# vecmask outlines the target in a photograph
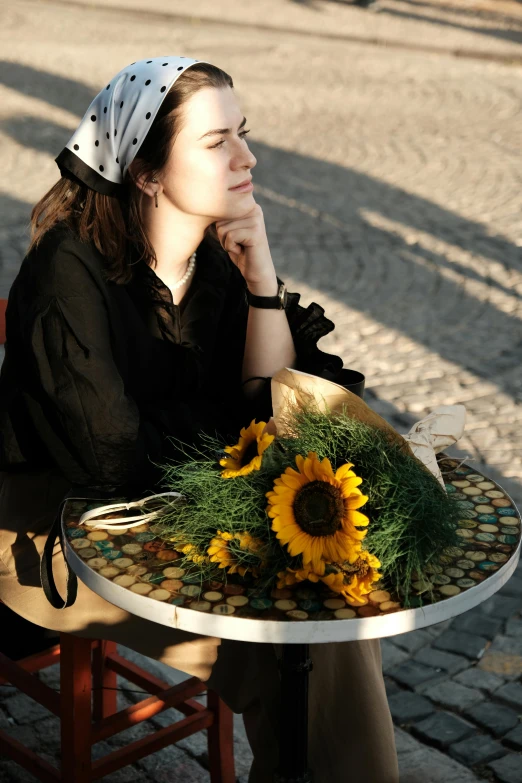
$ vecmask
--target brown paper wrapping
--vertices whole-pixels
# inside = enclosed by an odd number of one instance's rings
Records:
[[[273,423],[277,429],[277,433],[284,436],[292,435],[287,430],[285,422],[285,415],[293,405],[301,406],[315,402],[320,411],[325,412],[329,408],[331,412],[341,412],[343,407],[346,415],[384,432],[391,442],[395,442],[406,452],[414,456],[406,440],[391,425],[368,406],[361,398],[339,385],[325,379],[293,369],[283,368],[274,374],[271,381],[271,388],[273,415]],[[272,432],[274,428],[266,428]]]

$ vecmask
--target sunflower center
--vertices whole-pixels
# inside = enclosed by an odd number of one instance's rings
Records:
[[[241,467],[248,465],[254,457],[258,456],[258,444],[257,439],[253,439],[247,446],[243,452],[241,456]]]
[[[315,480],[308,483],[299,490],[294,501],[294,512],[297,523],[308,534],[314,536],[323,536],[332,535],[342,528],[342,523],[344,508],[341,492],[338,488],[324,481]]]

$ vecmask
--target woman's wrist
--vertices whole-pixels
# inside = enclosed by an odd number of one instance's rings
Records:
[[[259,296],[277,296],[279,286],[276,275],[273,276],[264,280],[252,282],[246,281],[248,290],[254,295]]]

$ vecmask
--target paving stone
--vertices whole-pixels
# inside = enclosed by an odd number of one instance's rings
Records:
[[[522,756],[511,752],[510,754],[488,764],[488,766],[494,773],[500,783],[522,783]]]
[[[478,635],[448,630],[443,633],[432,643],[434,647],[450,652],[462,655],[472,659],[480,657],[487,645],[488,641],[486,638]]]
[[[388,639],[383,639],[381,642],[382,668],[384,673],[388,673],[392,668],[408,659],[408,653],[396,646]]]
[[[32,750],[39,751],[39,739],[33,725],[14,725],[6,726],[5,730],[10,736],[17,740],[26,747]]]
[[[424,695],[425,691],[429,688],[437,684],[445,682],[450,679],[446,672],[439,672],[438,676],[435,678],[427,680],[418,684],[414,686],[413,690],[417,693]]]
[[[515,680],[519,678],[522,674],[522,638],[512,637],[514,636],[499,635],[494,640],[478,664],[479,668],[499,674],[506,679]]]
[[[0,780],[3,783],[36,783],[36,778],[22,767],[13,761],[5,761],[0,758]]]
[[[203,762],[206,758],[208,747],[206,732],[198,732],[177,742],[176,745],[183,750],[187,751],[191,757],[195,758],[201,765],[206,766]],[[153,718],[151,722],[160,728],[172,724],[185,718],[183,714],[174,709],[169,709],[159,714]]]
[[[496,736],[502,736],[512,729],[518,724],[519,720],[518,714],[509,707],[489,702],[485,702],[473,706],[465,710],[466,716],[491,732]]]
[[[460,717],[444,711],[438,711],[422,721],[413,724],[412,729],[413,733],[428,742],[444,749],[453,744],[473,734],[476,730],[475,726]]]
[[[416,693],[412,693],[407,691],[402,691],[391,696],[388,700],[391,713],[394,720],[399,724],[405,724],[413,722],[430,715],[434,710],[433,704],[426,698]]]
[[[6,729],[13,725],[14,721],[13,720],[5,711],[0,708],[0,729]]]
[[[501,595],[506,595],[517,598],[522,598],[522,578],[516,575],[516,571],[510,578],[506,584],[501,588],[498,594]]]
[[[407,660],[402,663],[388,670],[387,673],[394,679],[404,685],[408,686],[413,689],[416,686],[427,681],[438,679],[442,679],[440,672],[433,668],[412,660]]]
[[[425,647],[416,653],[414,660],[436,669],[448,672],[450,674],[454,674],[464,669],[469,668],[470,664],[467,658],[430,647]]]
[[[235,768],[237,776],[248,775],[252,764],[253,757],[246,733],[242,716],[238,714],[233,714],[233,733]],[[176,747],[184,751],[208,771],[208,745],[206,732],[198,732],[177,742]],[[144,734],[149,733],[155,726],[161,728],[183,719],[185,715],[172,708],[157,715],[142,725]],[[121,745],[131,740],[130,733],[135,729],[139,729],[139,725],[116,736],[122,738]],[[131,739],[139,739],[138,734]],[[110,741],[112,745],[112,737]]]
[[[138,781],[149,780],[148,776],[136,765],[129,765],[103,778],[104,783],[138,783]],[[101,741],[92,746],[92,757],[93,761],[98,760],[103,757],[114,751],[114,747],[106,741]],[[164,749],[155,754],[160,758],[164,751]]]
[[[400,687],[394,680],[387,676],[383,677],[387,695],[389,697],[394,694],[398,692],[402,692]],[[1,716],[0,719],[1,721]]]
[[[522,751],[522,724],[519,724],[518,726],[509,732],[504,736],[503,741],[509,746],[517,749]]]
[[[481,763],[485,763],[499,758],[508,752],[500,743],[486,735],[479,734],[475,734],[465,739],[448,747],[450,755],[468,766]]]
[[[485,613],[500,619],[506,619],[506,620],[520,612],[522,608],[522,597],[512,597],[495,594],[480,605],[481,610]]]
[[[103,783],[146,783],[152,779],[136,766],[130,765],[118,770],[103,778],[102,777]]]
[[[521,712],[522,714],[522,684],[516,683],[510,683],[503,686],[494,693],[494,698],[502,701]]]
[[[478,663],[478,667],[483,670],[497,674],[508,680],[517,680],[522,674],[522,657],[499,652],[493,651],[490,653],[488,652]]]
[[[50,712],[42,706],[25,694],[21,692],[7,699],[3,702],[3,706],[17,723],[24,724],[48,718],[50,716]]]
[[[175,779],[188,783],[208,783],[208,771],[175,745],[170,745],[160,751],[149,756],[137,762],[137,766],[142,769],[153,779],[154,783],[172,783],[173,777],[173,771],[175,771]]]
[[[433,637],[428,632],[423,629],[418,630],[393,636],[393,643],[397,646],[406,651],[412,653],[418,650],[431,642]]]
[[[516,636],[498,635],[494,640],[488,650],[488,653],[497,651],[516,656],[522,657],[522,638],[517,638]]]
[[[96,752],[103,754],[106,752],[111,752],[118,748],[120,748],[134,741],[141,739],[154,732],[157,727],[152,720],[142,722],[114,735],[107,740],[108,750],[100,748]],[[97,745],[92,747],[97,749]]]
[[[469,633],[483,637],[487,639],[493,639],[501,629],[504,623],[502,619],[485,615],[479,611],[471,611],[465,613],[454,619],[451,627],[453,631]]]
[[[45,747],[46,751],[58,761],[61,753],[60,721],[57,716],[51,715],[44,719],[34,722],[30,727],[35,733],[41,746]]]
[[[52,688],[56,690],[60,689],[60,664],[55,664],[43,670],[38,673],[38,678],[47,685]]]
[[[484,699],[484,695],[479,690],[462,685],[451,680],[448,680],[432,686],[423,691],[423,694],[444,707],[462,710]]]
[[[400,783],[480,783],[475,775],[456,760],[436,749],[425,744],[403,730],[395,726],[395,742],[399,764],[399,771]],[[365,781],[365,783],[373,783],[373,781]]]
[[[473,666],[457,674],[453,679],[458,682],[469,687],[477,688],[485,691],[491,693],[501,687],[504,681],[501,677],[491,672],[483,670],[475,666]]]
[[[514,618],[510,618],[506,624],[505,634],[508,636],[512,636],[516,638],[522,639],[522,619]]]

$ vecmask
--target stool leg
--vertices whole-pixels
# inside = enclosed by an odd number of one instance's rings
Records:
[[[61,780],[67,783],[91,783],[91,695],[92,691],[91,674],[91,655],[92,641],[64,633],[60,635],[61,658],[60,663],[61,697]]]
[[[93,691],[93,720],[96,722],[117,712],[117,674],[106,667],[106,661],[107,655],[116,652],[116,643],[105,640],[99,640],[93,650],[92,665]]]
[[[212,783],[235,783],[235,771],[233,741],[233,712],[219,697],[215,691],[208,689],[207,694],[207,705],[214,715],[214,722],[207,730],[210,779]]]

